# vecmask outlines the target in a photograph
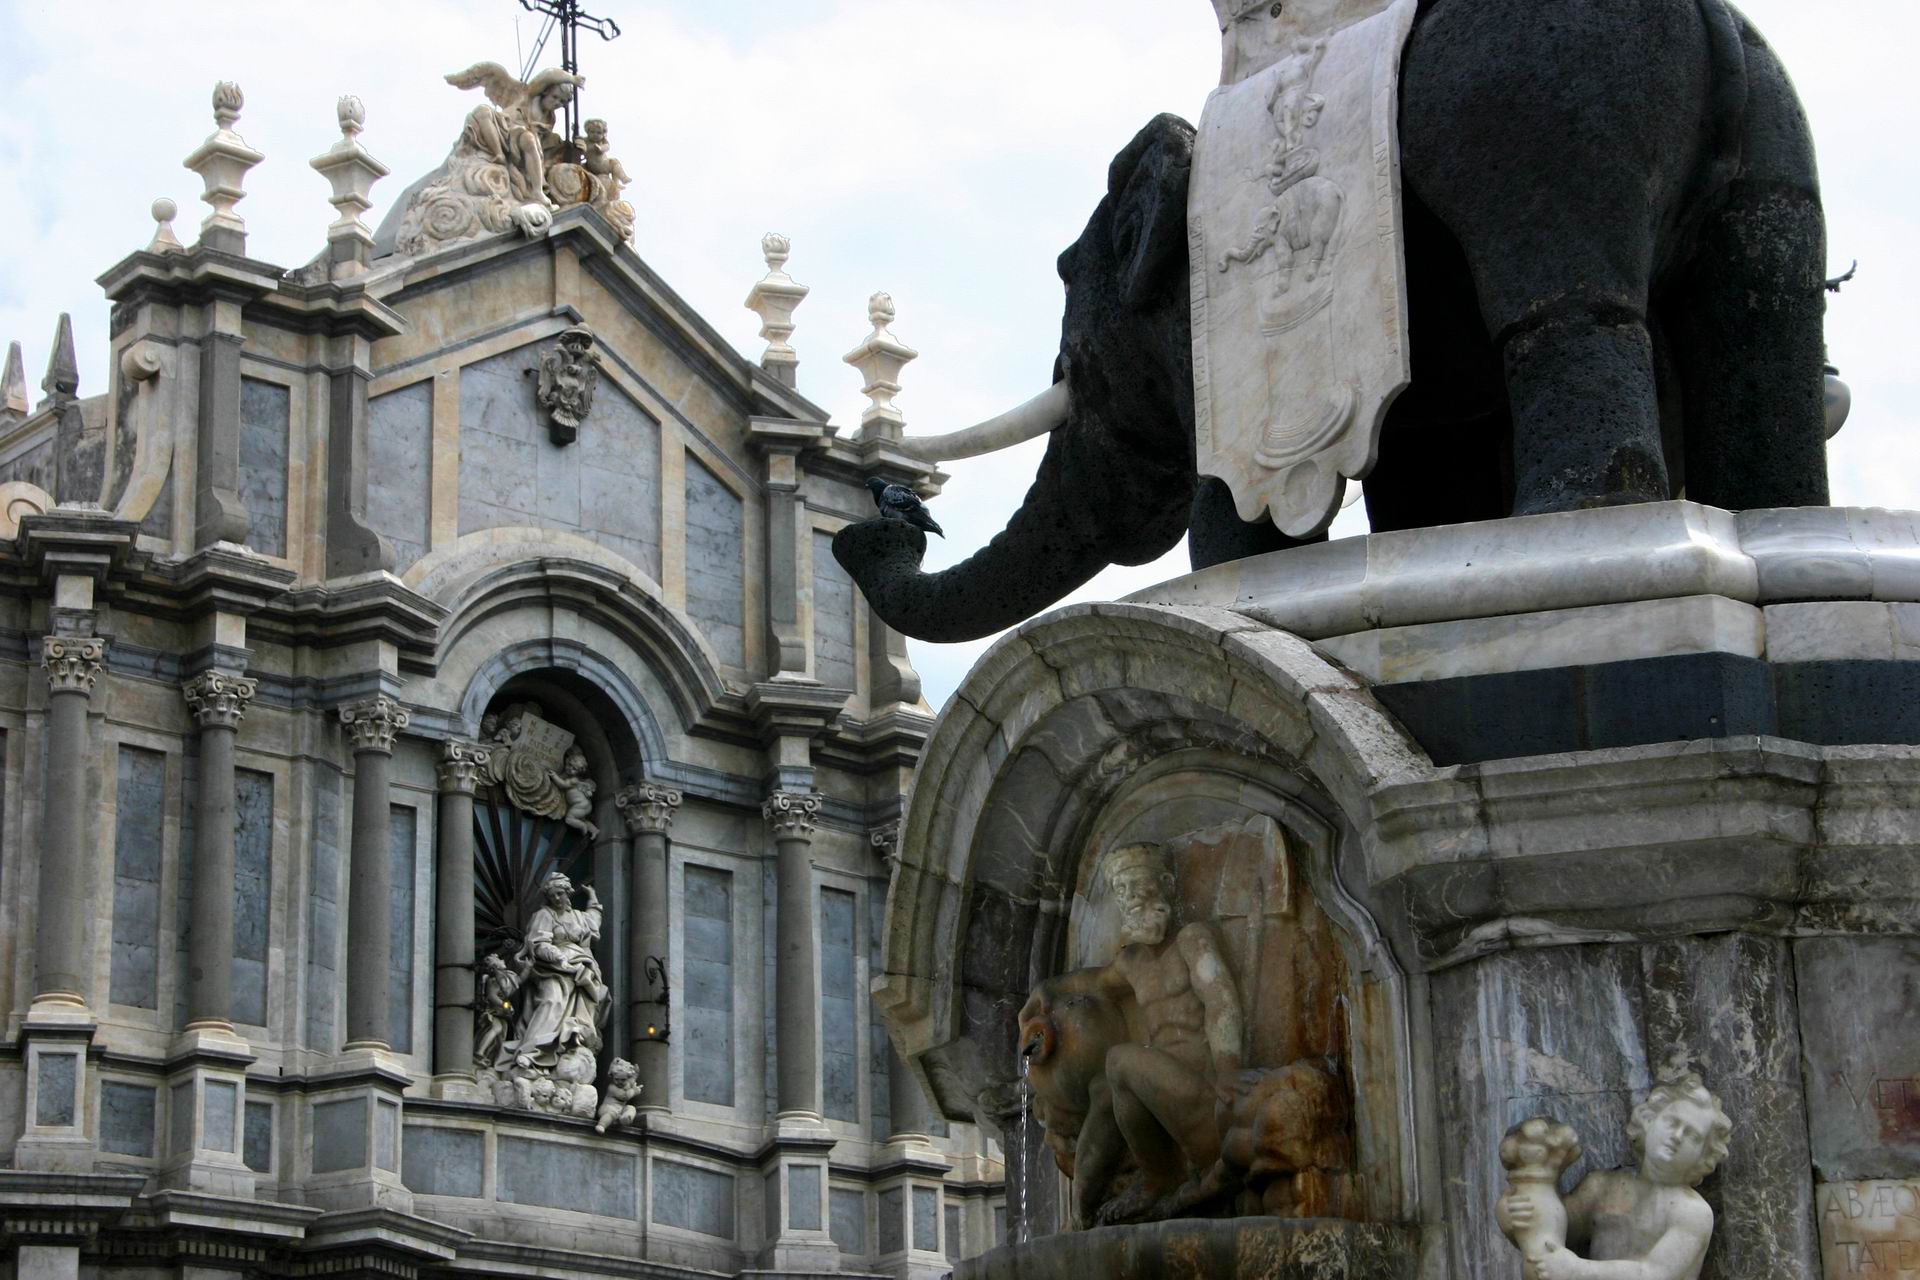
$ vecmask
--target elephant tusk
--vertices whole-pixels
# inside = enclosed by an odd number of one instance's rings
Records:
[[[1068,384],[1063,380],[1025,403],[996,417],[961,430],[934,436],[906,437],[902,442],[903,447],[930,462],[969,458],[1002,450],[1050,432],[1068,420],[1069,402]]]

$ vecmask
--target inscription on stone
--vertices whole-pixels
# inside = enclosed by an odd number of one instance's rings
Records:
[[[1821,1238],[1823,1274],[1828,1280],[1866,1276],[1884,1280],[1920,1276],[1920,1182],[1877,1180],[1820,1184],[1816,1189],[1816,1207]]]

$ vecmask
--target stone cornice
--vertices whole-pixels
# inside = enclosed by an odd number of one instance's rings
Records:
[[[850,696],[849,691],[829,688],[810,682],[780,680],[760,682],[750,688],[747,695],[747,709],[763,739],[787,736],[802,736],[810,740],[823,734],[838,721]]]
[[[446,608],[415,592],[388,573],[373,573],[303,587],[283,593],[257,615],[249,628],[250,634],[296,646],[325,649],[377,639],[390,642],[406,655],[432,657],[441,625],[449,615]]]
[[[183,684],[182,693],[201,729],[216,727],[237,729],[257,688],[257,682],[253,679],[217,670],[208,670]]]
[[[396,700],[383,694],[339,708],[339,715],[347,731],[354,754],[366,752],[392,753],[396,736],[411,723],[411,713]]]
[[[54,693],[90,693],[103,667],[106,642],[98,637],[48,636],[42,641],[42,665]]]
[[[615,802],[631,834],[665,834],[670,828],[684,797],[680,790],[654,783],[640,783],[623,788],[615,795]]]
[[[473,795],[477,787],[481,773],[491,757],[490,748],[474,742],[457,739],[449,739],[443,743],[441,759],[437,767],[437,777],[440,791],[444,794]]]
[[[797,792],[777,791],[767,797],[762,806],[762,815],[775,839],[810,838],[815,830],[817,816],[821,807],[821,798],[817,794]]]
[[[46,580],[69,575],[90,577],[96,583],[104,583],[110,574],[124,567],[133,555],[139,526],[131,522],[116,520],[103,511],[91,509],[56,508],[50,512],[22,517],[18,541],[24,563]]]

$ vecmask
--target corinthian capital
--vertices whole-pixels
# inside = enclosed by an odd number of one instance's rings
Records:
[[[410,723],[410,713],[390,696],[382,694],[340,708],[340,716],[347,729],[353,752],[374,751],[391,754],[396,735]]]
[[[821,799],[817,794],[779,791],[770,794],[763,804],[763,816],[776,838],[810,837],[815,828],[815,819],[821,806]]]
[[[442,758],[437,768],[439,787],[442,792],[470,795],[475,792],[480,776],[490,760],[491,752],[487,746],[462,740],[450,739],[443,744]]]
[[[871,846],[884,861],[891,863],[898,857],[898,847],[902,824],[897,821],[870,830],[869,837]]]
[[[48,636],[43,640],[43,664],[53,692],[90,692],[102,668],[105,640],[95,637]]]
[[[624,819],[631,834],[665,834],[671,826],[684,795],[679,790],[653,783],[640,783],[623,788],[615,795],[615,804]]]
[[[218,727],[237,729],[257,688],[256,680],[225,672],[209,670],[187,681],[181,689],[192,713],[201,728]]]

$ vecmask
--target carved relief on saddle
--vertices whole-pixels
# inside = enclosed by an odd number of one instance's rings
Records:
[[[1203,1216],[1359,1217],[1362,1209],[1354,1178],[1355,1137],[1346,1027],[1350,976],[1335,925],[1315,900],[1285,830],[1267,817],[1189,832],[1165,843],[1124,843],[1105,848],[1075,904],[1067,951],[1076,968],[1036,985],[1020,1015],[1018,1041],[1033,1092],[1033,1108],[1058,1167],[1074,1179],[1073,1218],[1079,1226]]]

